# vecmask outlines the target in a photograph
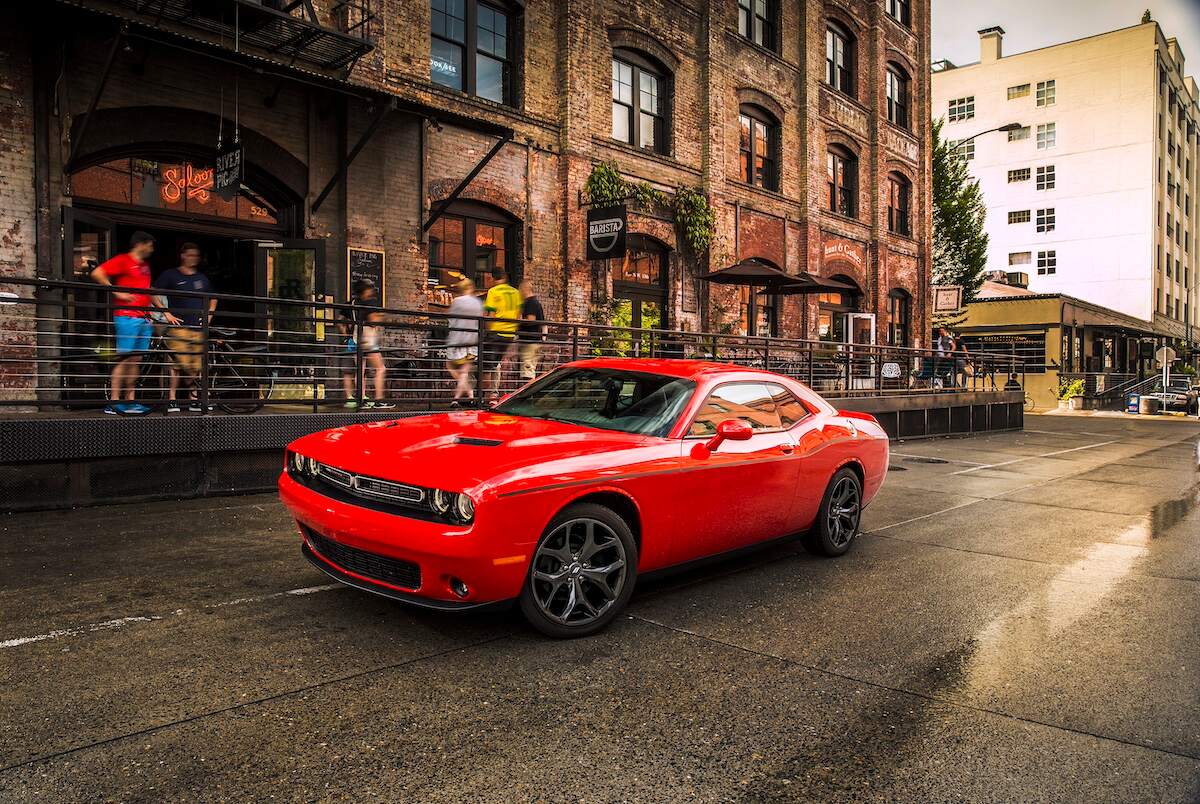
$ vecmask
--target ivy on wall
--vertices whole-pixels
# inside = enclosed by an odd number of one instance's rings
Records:
[[[617,166],[613,161],[596,163],[584,184],[584,194],[586,202],[599,206],[616,205],[631,199],[638,206],[645,208],[662,207],[671,209],[680,242],[686,243],[693,254],[698,256],[707,251],[714,237],[716,226],[715,214],[703,192],[698,188],[679,186],[671,197],[645,182],[632,182],[622,177]]]

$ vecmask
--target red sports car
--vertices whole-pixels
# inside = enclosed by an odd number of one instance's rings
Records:
[[[627,605],[638,575],[800,533],[811,551],[830,556],[846,553],[858,533],[862,510],[880,488],[888,466],[888,438],[873,416],[838,411],[802,384],[772,373],[723,364],[682,360],[596,359],[565,364],[509,396],[492,410],[452,412],[342,427],[297,439],[288,449],[279,491],[303,535],[302,553],[321,570],[347,585],[426,607],[457,610],[516,598],[524,615],[538,630],[555,637],[583,636],[605,627]]]

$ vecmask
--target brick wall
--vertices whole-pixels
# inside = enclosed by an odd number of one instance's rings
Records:
[[[33,275],[35,264],[35,201],[34,188],[32,67],[29,39],[7,25],[0,33],[0,290],[16,292],[23,297],[30,297],[30,288],[4,284],[3,277],[27,277]],[[0,398],[16,398],[20,390],[29,390],[33,373],[32,352],[35,336],[29,306],[4,306],[0,311]]]

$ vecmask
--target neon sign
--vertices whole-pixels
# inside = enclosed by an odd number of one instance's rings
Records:
[[[170,204],[177,204],[185,196],[205,205],[210,201],[214,178],[214,168],[197,169],[189,163],[181,167],[173,166],[162,171],[163,184],[160,189],[161,199]]]

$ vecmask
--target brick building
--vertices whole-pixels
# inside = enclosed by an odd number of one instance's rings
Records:
[[[0,38],[0,275],[77,277],[88,260],[119,251],[133,229],[148,229],[160,239],[156,271],[173,264],[175,246],[198,241],[218,291],[343,300],[348,282],[348,249],[382,252],[387,305],[432,310],[446,301],[436,285],[445,268],[473,273],[499,263],[536,286],[549,317],[697,329],[923,344],[927,339],[930,202],[928,0],[418,0],[54,0],[12,10]],[[680,186],[700,188],[714,207],[718,231],[707,254],[694,255],[681,243],[668,208],[629,209],[630,254],[623,260],[586,260],[584,182],[600,161],[615,162],[624,176],[670,193]],[[745,258],[760,258],[786,271],[847,279],[860,292],[774,299],[735,287],[709,286],[698,275]],[[212,158],[235,138],[245,154],[243,189],[230,200],[213,191]]]

